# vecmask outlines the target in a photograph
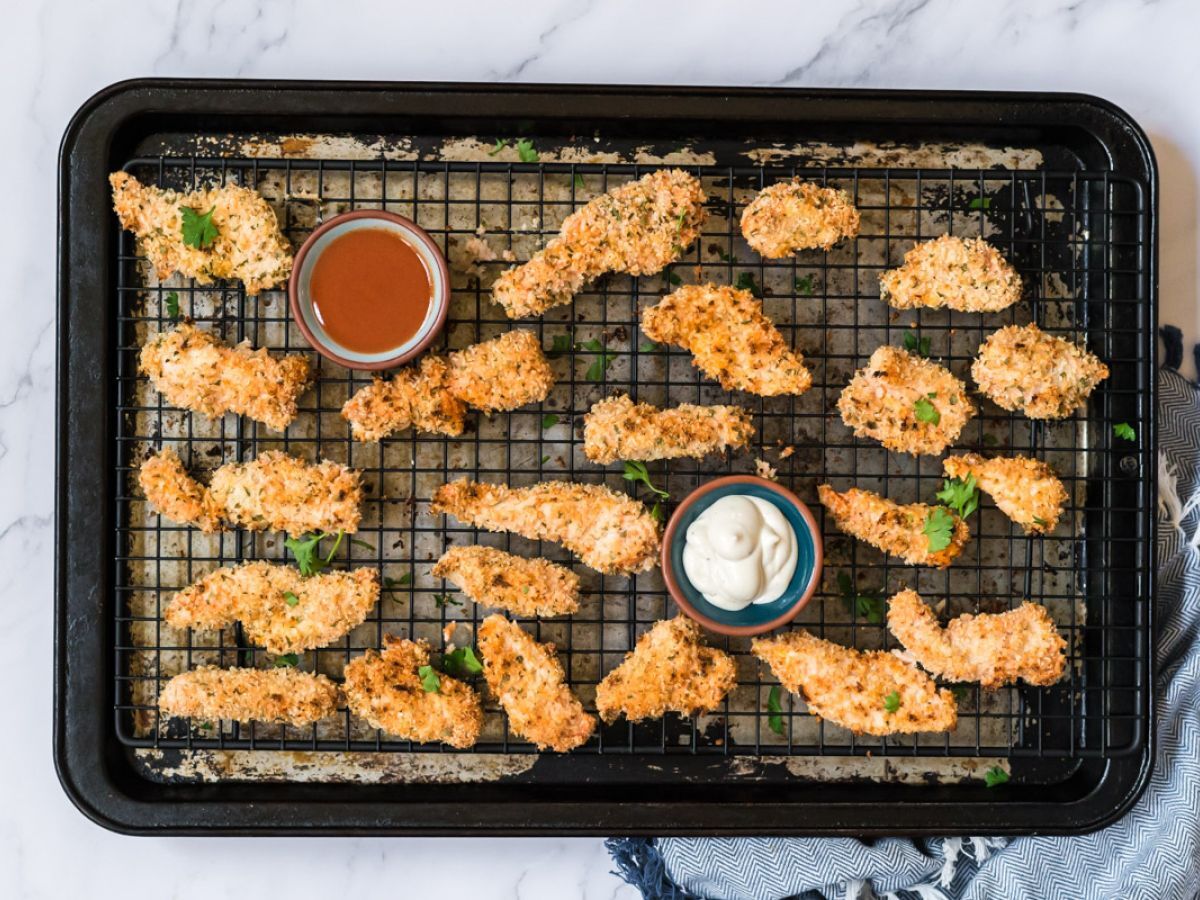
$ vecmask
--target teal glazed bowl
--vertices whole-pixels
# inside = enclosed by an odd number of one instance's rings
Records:
[[[823,562],[823,545],[819,528],[810,509],[790,491],[774,482],[751,475],[735,475],[715,479],[698,487],[687,496],[675,511],[667,525],[662,546],[662,570],[669,593],[681,609],[705,628],[717,633],[734,636],[749,636],[769,631],[788,623],[807,605],[820,581]],[[712,605],[689,580],[684,570],[682,558],[688,527],[717,500],[730,495],[740,495],[758,498],[776,505],[796,534],[798,555],[796,570],[784,593],[777,599],[768,603],[750,605],[741,610],[731,611]]]

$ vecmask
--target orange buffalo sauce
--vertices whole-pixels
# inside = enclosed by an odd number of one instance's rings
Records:
[[[346,349],[361,353],[381,353],[401,346],[418,332],[427,314],[432,298],[432,281],[424,260],[405,240],[393,232],[382,228],[358,228],[333,240],[325,247],[314,264],[309,286],[314,312],[330,337]]]

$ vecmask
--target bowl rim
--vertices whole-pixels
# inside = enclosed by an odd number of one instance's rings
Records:
[[[411,219],[385,210],[364,209],[340,213],[320,223],[307,237],[296,252],[287,286],[289,309],[292,319],[312,348],[328,359],[348,369],[373,371],[397,367],[406,363],[425,351],[444,328],[448,313],[451,287],[448,262],[443,251],[426,231]],[[346,222],[361,219],[375,219],[393,224],[424,245],[431,251],[437,270],[431,277],[436,278],[441,289],[439,307],[435,312],[435,319],[422,338],[409,350],[388,358],[369,362],[347,359],[316,337],[305,321],[300,306],[299,280],[305,262],[316,241],[327,232]],[[434,303],[440,293],[434,290]]]
[[[744,474],[718,477],[698,486],[689,493],[674,511],[666,527],[660,553],[663,577],[671,597],[683,612],[707,629],[716,633],[732,636],[752,636],[772,630],[790,622],[807,606],[815,592],[823,570],[823,540],[814,515],[808,505],[789,489],[771,480],[753,475]],[[680,589],[671,560],[671,550],[683,515],[698,499],[719,488],[737,484],[755,485],[765,488],[792,504],[808,526],[813,543],[814,554],[813,571],[805,588],[791,605],[781,614],[768,622],[752,625],[728,625],[715,620],[696,609]]]

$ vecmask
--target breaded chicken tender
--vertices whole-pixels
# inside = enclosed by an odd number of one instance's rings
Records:
[[[938,688],[932,679],[894,654],[880,651],[862,652],[820,639],[801,629],[775,637],[753,639],[751,648],[754,655],[765,662],[787,690],[803,697],[812,713],[857,734],[881,736],[922,732],[944,732],[953,730],[957,722],[957,709],[952,692]]]
[[[215,277],[241,280],[251,297],[286,281],[292,268],[292,252],[280,230],[274,211],[258,192],[233,184],[185,193],[145,186],[126,172],[117,172],[110,175],[114,207],[122,226],[137,236],[142,252],[154,267],[160,280],[176,272],[195,279],[201,284],[210,284]],[[212,212],[211,221],[217,234],[206,247],[188,246],[183,239],[183,208],[194,210],[199,216]]]
[[[139,469],[139,484],[147,499],[157,512],[175,522],[192,525],[207,533],[223,530],[223,510],[207,489],[189,475],[175,450],[167,447],[145,460]]]
[[[984,341],[972,366],[972,376],[982,392],[1003,409],[1022,412],[1031,419],[1054,419],[1068,417],[1085,402],[1098,383],[1109,376],[1109,368],[1088,351],[1062,338],[1045,333],[1033,323],[1025,326],[1008,326],[993,333]]]
[[[1054,530],[1068,498],[1067,491],[1050,466],[1039,460],[1021,456],[986,459],[975,453],[948,456],[942,463],[947,476],[964,480],[973,475],[980,490],[990,495],[1000,510],[1013,521],[1022,526],[1026,533],[1047,533]]]
[[[639,638],[635,647],[616,668],[609,672],[597,687],[596,698],[597,709],[604,722],[612,722],[622,713],[632,722],[661,717],[669,710],[690,718],[716,709],[736,683],[736,668],[733,658],[726,652],[700,644],[701,632],[696,623],[682,615],[672,619],[660,621]]]
[[[446,578],[478,604],[502,608],[516,615],[526,617],[551,617],[571,614],[578,610],[580,599],[580,578],[569,569],[541,558],[529,559],[487,546],[462,546],[450,548],[439,560],[432,570],[433,577]]]
[[[482,727],[483,716],[480,698],[470,686],[443,673],[437,673],[437,691],[426,691],[419,670],[430,665],[429,646],[423,641],[409,641],[386,634],[382,653],[371,649],[348,663],[344,670],[344,691],[350,711],[375,727],[402,739],[420,742],[440,741],[459,749],[475,745]]]
[[[641,329],[653,340],[680,346],[693,353],[695,365],[707,376],[716,380],[727,390],[739,389],[764,396],[802,394],[811,387],[812,379],[800,353],[791,349],[771,320],[764,315],[761,302],[746,290],[710,284],[683,286],[642,313]]]
[[[885,345],[875,349],[866,367],[857,371],[839,397],[838,406],[843,421],[858,436],[877,440],[890,450],[915,454],[939,454],[958,438],[963,428],[976,412],[963,383],[946,368],[903,349]]]
[[[284,431],[296,416],[298,397],[309,384],[309,360],[302,354],[292,354],[275,357],[262,348],[254,350],[247,340],[234,347],[228,347],[213,336],[189,323],[183,323],[173,330],[157,334],[142,347],[139,359],[139,371],[146,375],[171,404],[200,413],[210,418],[218,418],[228,412],[244,415],[279,431]]]
[[[964,239],[946,234],[918,244],[908,251],[901,266],[883,273],[880,277],[881,300],[898,309],[943,308],[967,312],[996,312],[1007,308],[1020,301],[1022,288],[1020,276],[996,248],[981,238]]]
[[[491,531],[510,531],[530,539],[556,541],[578,556],[588,566],[606,574],[624,574],[648,571],[656,565],[661,536],[659,525],[642,504],[626,495],[600,485],[550,481],[519,488],[460,480],[443,486],[435,492],[430,508],[432,514],[446,513],[472,525]]]
[[[518,626],[499,615],[492,615],[483,620],[478,629],[477,636],[487,684],[508,716],[509,726],[513,733],[535,744],[539,750],[547,748],[562,752],[575,748],[588,740],[597,725],[595,717],[587,713],[565,682],[565,675],[553,644],[537,642]]]
[[[637,276],[654,274],[681,257],[685,249],[695,241],[706,218],[705,197],[698,179],[680,169],[659,170],[594,199],[564,220],[560,233],[528,261],[501,274],[493,286],[493,297],[511,319],[540,315],[553,306],[568,303],[588,283],[609,271]]]
[[[305,672],[292,667],[268,669],[238,668],[224,669],[213,666],[205,666],[175,676],[161,689],[158,700],[159,709],[166,715],[237,721],[284,722],[299,728],[335,714],[339,701],[338,685],[323,675]]]
[[[494,338],[451,353],[449,357],[449,390],[456,397],[471,407],[487,413],[511,410],[546,399],[554,383],[554,376],[537,336],[526,330],[513,330]]]
[[[622,394],[595,403],[584,418],[584,452],[590,461],[606,464],[619,460],[653,460],[689,457],[698,459],[730,447],[743,447],[751,440],[755,431],[750,414],[740,407],[728,405],[703,406],[685,403],[672,408],[660,409],[646,403],[635,403],[628,395]]]
[[[927,565],[945,569],[960,552],[969,537],[969,529],[964,521],[945,507],[935,507],[920,503],[901,505],[872,492],[855,488],[839,493],[827,484],[818,485],[818,497],[841,531],[914,565]],[[948,516],[952,526],[949,546],[935,551],[930,549],[930,536],[925,530],[935,510],[942,516]]]
[[[378,572],[363,566],[352,571],[328,571],[304,578],[295,567],[258,561],[217,569],[175,595],[163,614],[166,622],[174,628],[220,629],[240,620],[248,639],[275,654],[296,653],[328,645],[364,621],[380,596]]]
[[[1017,608],[1000,614],[965,614],[952,619],[944,629],[940,626],[934,613],[914,590],[903,590],[889,599],[887,626],[914,659],[933,675],[953,682],[979,682],[984,689],[992,689],[1021,680],[1036,686],[1048,686],[1061,679],[1066,665],[1066,642],[1059,634],[1053,621],[1044,607],[1027,601]]]
[[[800,250],[818,248],[827,250],[842,239],[857,236],[861,218],[851,198],[846,192],[793,178],[789,181],[779,182],[764,189],[746,206],[741,218],[742,233],[750,246],[766,258],[782,258]]]

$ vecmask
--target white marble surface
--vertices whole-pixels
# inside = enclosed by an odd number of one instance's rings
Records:
[[[1162,318],[1200,336],[1197,296],[1197,169],[1200,164],[1200,53],[1200,6],[1190,0],[996,0],[988,5],[951,0],[667,3],[642,0],[412,4],[389,2],[174,0],[24,0],[6,5],[1,37],[0,160],[8,200],[0,224],[0,305],[0,592],[6,612],[0,638],[0,683],[6,685],[0,758],[0,896],[117,898],[138,884],[165,899],[240,896],[307,897],[368,895],[545,898],[634,896],[615,877],[599,840],[347,840],[131,839],[107,833],[75,813],[56,783],[50,753],[53,531],[55,170],[58,141],[71,112],[90,94],[112,81],[144,75],[597,82],[1066,90],[1100,94],[1129,110],[1152,135],[1162,171]]]

